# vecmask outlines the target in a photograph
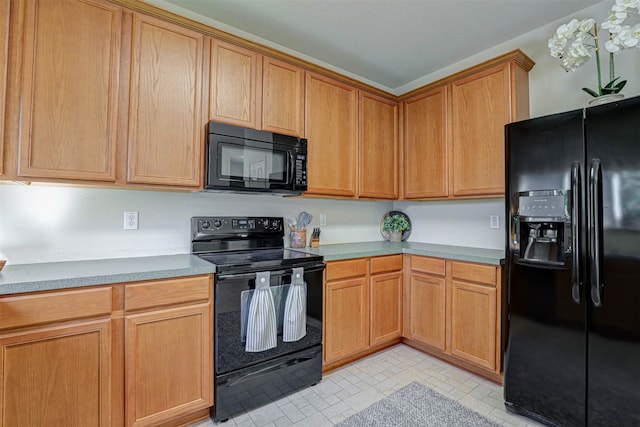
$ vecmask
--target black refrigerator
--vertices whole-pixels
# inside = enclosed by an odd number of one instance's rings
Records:
[[[507,336],[504,358],[504,395],[506,408],[549,425],[568,426],[640,426],[640,96],[617,102],[513,123],[506,126],[506,204],[508,223],[506,247],[508,287],[507,304]]]

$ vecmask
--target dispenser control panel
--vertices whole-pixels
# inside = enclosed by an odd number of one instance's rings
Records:
[[[519,215],[525,217],[548,218],[565,218],[569,216],[568,195],[568,191],[539,191],[520,194],[519,201]],[[543,193],[541,194],[534,194],[536,193]],[[550,194],[543,194],[545,193],[552,193]]]

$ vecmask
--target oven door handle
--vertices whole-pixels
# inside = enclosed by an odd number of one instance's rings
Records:
[[[256,279],[256,272],[249,273],[226,274],[215,276],[219,280],[227,280],[234,279],[238,280],[243,279]],[[286,268],[288,269],[274,270],[262,270],[265,271],[270,271],[271,276],[280,276],[292,273],[292,268]],[[321,271],[324,269],[324,265],[312,266],[304,270],[305,274],[311,272]]]

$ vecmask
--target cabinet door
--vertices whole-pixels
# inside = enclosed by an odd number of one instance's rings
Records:
[[[128,146],[128,182],[135,183],[172,185],[198,187],[201,181],[201,159],[205,125],[202,115],[202,80],[204,35],[142,14],[134,14],[133,27],[132,71],[130,99]]]
[[[8,39],[9,27],[10,5],[9,0],[0,0],[0,176],[4,175],[4,132],[5,110],[7,80]]]
[[[256,96],[260,91],[257,85],[260,81],[261,69],[260,57],[257,53],[232,44],[213,39],[212,43],[211,60],[211,70],[209,119],[245,127],[259,128],[258,118],[261,114],[257,110],[259,105],[256,101]]]
[[[357,160],[357,99],[357,90],[352,87],[313,73],[307,73],[306,82],[306,109],[305,113],[306,135],[308,142],[308,194],[329,195],[352,197],[356,196]]]
[[[446,282],[444,278],[416,273],[410,273],[410,282],[409,286],[410,298],[409,329],[410,339],[429,345],[443,351],[445,350],[446,334],[446,324],[445,320],[446,308]]]
[[[384,343],[400,337],[402,332],[402,271],[371,276],[371,336],[370,340],[372,346]]]
[[[126,316],[125,327],[125,381],[127,393],[126,404],[126,426],[150,426],[208,407],[212,404],[211,388],[213,379],[211,343],[213,338],[210,314],[210,303],[183,307],[173,308]]]
[[[0,423],[0,427],[27,426],[111,426],[111,329],[109,320],[81,322],[57,327],[44,327],[25,332],[11,333],[0,336]]]
[[[382,199],[398,199],[398,179],[397,174],[398,154],[398,107],[397,103],[360,91],[359,104],[360,139],[359,144],[359,197]]]
[[[509,64],[503,64],[466,78],[452,83],[452,159],[453,169],[452,184],[454,196],[479,195],[504,195],[504,125],[511,121],[511,95]]]
[[[404,159],[404,175],[405,199],[416,199],[434,197],[446,197],[448,193],[448,165],[447,142],[448,99],[446,86],[404,101],[405,140]]]
[[[104,0],[23,0],[20,4],[24,9],[22,83],[21,91],[22,113],[19,138],[18,176],[23,177],[37,177],[105,181],[115,181],[116,116],[122,12],[120,7]]]
[[[451,354],[488,369],[496,370],[496,289],[491,286],[469,283],[453,279],[451,283]]]
[[[330,363],[369,348],[369,285],[366,277],[357,278],[326,283],[325,297],[326,299],[324,325],[325,332],[324,341],[324,363]]]
[[[304,133],[304,97],[305,71],[295,66],[264,56],[263,63],[262,108],[262,130],[302,137]]]

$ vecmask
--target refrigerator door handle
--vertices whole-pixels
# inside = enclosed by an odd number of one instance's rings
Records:
[[[581,281],[580,245],[581,241],[580,236],[581,226],[580,221],[581,191],[581,171],[579,162],[574,162],[571,167],[571,195],[572,199],[571,216],[572,250],[572,263],[571,276],[572,284],[571,295],[574,302],[580,305],[581,297]]]
[[[602,304],[602,294],[604,286],[601,279],[601,225],[601,214],[600,210],[602,201],[602,184],[601,186],[602,173],[601,164],[599,159],[593,159],[591,163],[589,182],[590,200],[589,224],[590,232],[590,246],[589,250],[590,264],[591,288],[590,293],[592,302],[595,307],[600,307]]]

